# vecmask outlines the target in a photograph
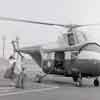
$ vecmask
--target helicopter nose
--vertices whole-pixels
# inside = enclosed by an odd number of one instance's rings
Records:
[[[94,51],[82,51],[79,55],[78,58],[84,61],[83,61],[85,64],[83,64],[84,66],[83,68],[85,68],[83,69],[84,71],[86,71],[87,73],[89,73],[95,76],[100,76],[100,53],[99,52],[94,52]],[[85,69],[85,70],[84,69]]]

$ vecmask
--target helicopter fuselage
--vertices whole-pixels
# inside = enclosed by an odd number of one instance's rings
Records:
[[[59,58],[56,58],[56,56],[54,56],[54,59],[47,59],[43,61],[43,68],[42,68],[45,73],[54,74],[69,76],[72,76],[73,77],[79,73],[83,74],[82,75],[82,77],[95,77],[100,76],[100,53],[99,53],[92,51],[82,51],[80,54],[72,56],[71,55],[67,55],[68,53],[67,54],[64,52],[63,51],[61,56],[61,54],[57,56]],[[72,54],[72,52],[68,52],[71,54]],[[66,56],[70,56],[69,58]]]

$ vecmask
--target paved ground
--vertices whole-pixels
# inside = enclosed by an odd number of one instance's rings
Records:
[[[71,78],[66,78],[56,77],[56,78],[52,76],[47,76],[49,77],[45,78],[41,84],[32,82],[32,81],[27,80],[25,83],[25,87],[24,91],[23,89],[17,89],[13,87],[9,87],[9,85],[12,83],[8,80],[0,79],[0,100],[34,100],[32,99],[37,100],[99,100],[100,98],[100,87],[94,87],[92,84],[92,80],[88,80],[84,79],[83,84],[84,84],[83,87],[79,88],[80,87],[75,87],[73,83]]]
[[[25,83],[25,89],[17,89],[13,87],[10,87],[11,83],[12,85],[11,81],[3,79],[4,78],[0,78],[0,100],[99,100],[100,98],[100,87],[97,87],[97,88],[93,86],[92,82],[94,81],[92,80],[88,80],[84,79],[83,82],[83,87],[79,88],[80,87],[75,87],[71,78],[57,77],[49,76],[45,78],[44,78],[41,84],[33,82],[30,80],[26,80]],[[1,68],[0,66],[0,76],[3,76],[3,73],[4,68],[7,68],[8,64],[6,63],[7,64],[3,63],[6,61],[2,61],[0,60],[1,61],[0,64]],[[26,62],[29,64],[25,64],[30,70],[31,68],[32,73],[28,75],[34,77],[33,73],[34,73],[37,71],[33,72],[34,71],[33,64]],[[33,67],[29,68],[29,66],[31,66]],[[3,70],[1,70],[2,68]],[[28,73],[30,73],[29,71]]]

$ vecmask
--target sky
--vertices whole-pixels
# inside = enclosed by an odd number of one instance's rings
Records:
[[[67,24],[91,24],[100,23],[100,1],[98,0],[0,0],[0,16],[10,17],[15,18],[19,18],[36,21],[50,22],[54,23]],[[6,56],[10,55],[12,49],[11,48],[11,41],[13,38],[14,40],[16,36],[19,36],[20,40],[20,45],[23,46],[28,46],[45,43],[56,40],[58,35],[64,31],[65,31],[65,29],[58,27],[54,27],[39,25],[33,24],[9,22],[5,21],[0,21],[0,38],[1,36],[0,43],[0,56],[2,56],[2,36],[6,36],[6,49],[5,54]],[[94,35],[96,34],[95,31],[92,30],[94,29],[89,29],[93,32],[89,32],[93,35],[92,37],[98,40],[99,40],[100,35]],[[98,30],[99,32],[99,28],[100,28],[99,26]],[[88,35],[89,37],[92,35]],[[93,26],[92,28],[94,28]]]

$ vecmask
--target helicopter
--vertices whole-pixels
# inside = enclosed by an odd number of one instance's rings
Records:
[[[38,45],[29,47],[25,47],[17,49],[16,48],[14,42],[12,42],[14,49],[14,51],[18,53],[21,57],[22,55],[22,53],[29,54],[42,69],[44,73],[47,73],[43,76],[39,76],[38,78],[38,82],[41,82],[43,78],[49,74],[61,75],[67,77],[72,77],[73,81],[77,83],[76,86],[82,86],[82,79],[85,78],[94,78],[94,79],[93,83],[96,87],[100,85],[99,79],[98,79],[100,75],[100,46],[99,44],[95,42],[87,41],[87,39],[84,33],[76,30],[79,28],[96,25],[99,25],[97,24],[85,24],[87,25],[69,24],[68,25],[49,23],[45,22],[35,21],[20,19],[5,17],[0,17],[0,20],[3,21],[23,22],[25,23],[38,24],[52,26],[56,26],[63,27],[67,29],[68,29],[67,32],[62,35],[62,40],[64,40],[64,46],[62,43],[56,42],[55,45],[51,43],[44,45]],[[78,33],[83,38],[78,37]]]

